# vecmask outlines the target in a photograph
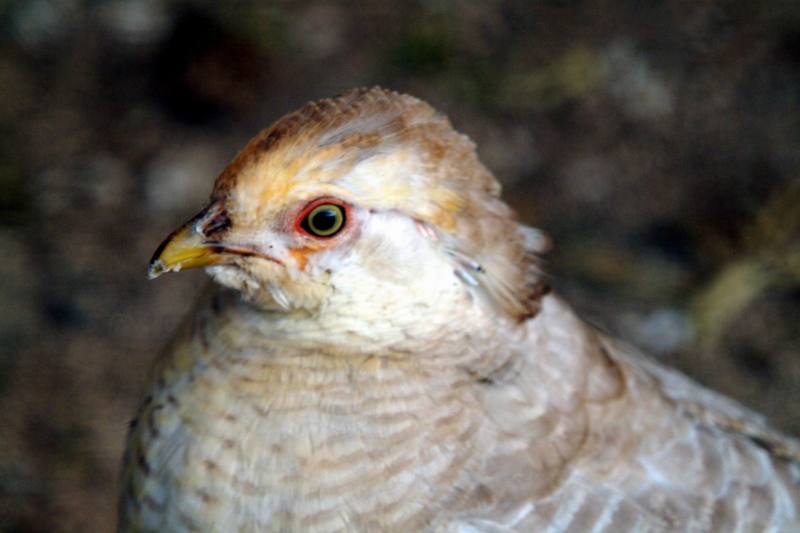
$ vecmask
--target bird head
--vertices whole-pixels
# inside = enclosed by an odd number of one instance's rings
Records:
[[[154,255],[148,271],[151,278],[166,272],[201,266],[221,285],[240,291],[245,300],[261,311],[295,317],[322,317],[341,328],[382,330],[386,323],[418,326],[432,331],[474,308],[519,321],[536,313],[542,289],[534,257],[547,243],[543,235],[518,223],[510,209],[499,199],[500,185],[478,159],[472,141],[452,128],[448,120],[419,99],[377,88],[353,90],[333,99],[312,102],[284,117],[253,138],[218,177],[208,206],[164,241]]]

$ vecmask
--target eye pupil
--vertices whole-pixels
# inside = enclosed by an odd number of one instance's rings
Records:
[[[337,214],[331,210],[324,210],[315,214],[312,221],[312,227],[319,231],[329,231],[337,224]]]
[[[344,225],[345,221],[345,211],[340,205],[332,204],[323,204],[314,208],[305,218],[301,223],[301,227],[310,234],[320,237],[330,237],[340,231]]]

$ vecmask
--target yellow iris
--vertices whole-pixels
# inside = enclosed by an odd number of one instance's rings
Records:
[[[304,229],[313,235],[321,237],[328,237],[332,236],[341,230],[345,222],[345,214],[344,210],[341,206],[334,204],[321,204],[313,209],[306,217],[303,221],[302,226]]]

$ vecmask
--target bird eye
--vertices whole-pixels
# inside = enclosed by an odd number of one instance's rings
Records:
[[[321,237],[331,237],[337,233],[343,228],[346,221],[345,210],[341,205],[330,203],[323,203],[312,209],[303,219],[300,225],[302,229],[314,236]]]

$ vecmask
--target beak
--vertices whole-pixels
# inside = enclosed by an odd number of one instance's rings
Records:
[[[212,265],[231,260],[224,252],[224,248],[217,243],[207,241],[205,235],[198,229],[195,218],[169,235],[159,246],[152,257],[148,267],[148,279],[154,279],[167,272],[178,272],[183,269],[194,268]]]
[[[210,235],[218,236],[220,232],[230,227],[230,220],[221,201],[215,201],[182,226],[172,233],[159,245],[150,261],[148,268],[148,278],[153,279],[167,272],[177,272],[183,269],[202,267],[231,261],[231,256],[225,253],[226,249],[218,240],[210,239]]]
[[[154,279],[167,272],[178,272],[183,269],[195,268],[234,262],[237,257],[258,257],[283,266],[283,261],[258,251],[255,247],[226,244],[217,238],[226,230],[232,225],[221,201],[216,201],[171,234],[159,245],[150,261],[148,268],[148,279]]]

